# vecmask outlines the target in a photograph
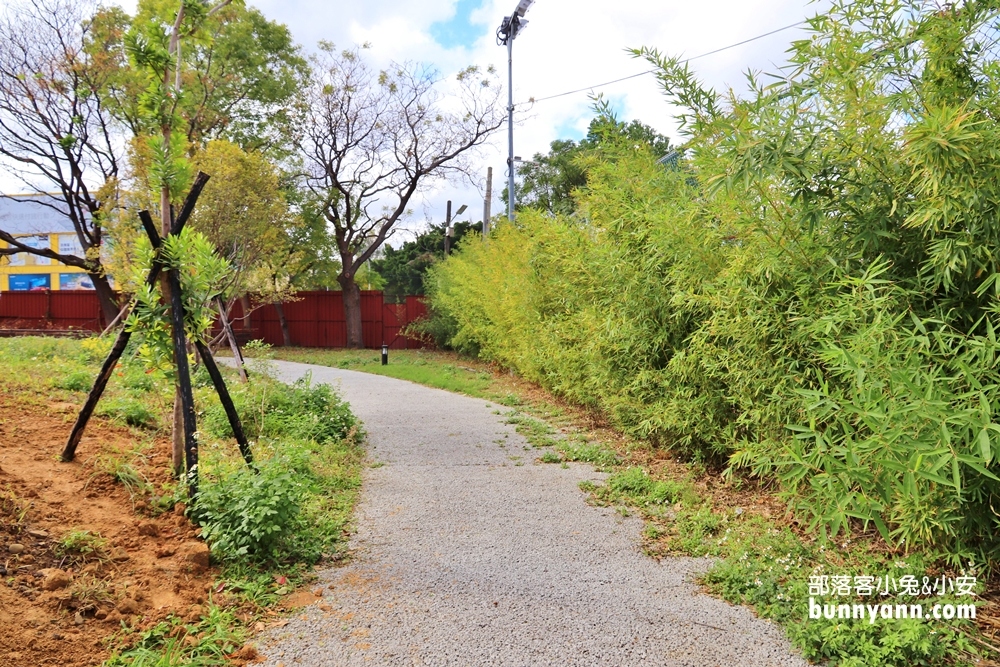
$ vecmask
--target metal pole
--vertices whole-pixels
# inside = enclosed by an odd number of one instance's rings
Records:
[[[444,245],[444,253],[446,257],[450,254],[451,221],[452,215],[452,200],[447,201],[446,223]]]
[[[514,219],[515,193],[515,174],[513,128],[513,121],[514,109],[512,87],[512,47],[516,32],[517,15],[513,14],[511,18],[511,32],[507,40],[508,54],[508,146],[509,150],[508,165],[508,218],[512,223]]]
[[[483,237],[485,241],[488,237],[490,227],[491,215],[492,183],[492,167],[488,167],[485,199],[484,202],[483,227]]]

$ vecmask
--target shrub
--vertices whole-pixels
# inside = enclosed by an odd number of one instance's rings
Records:
[[[123,396],[111,398],[105,398],[98,406],[96,413],[122,422],[130,426],[150,428],[154,427],[156,423],[156,417],[150,408],[139,399]]]
[[[348,404],[340,399],[327,384],[312,385],[308,376],[290,386],[256,373],[251,383],[231,386],[231,392],[248,438],[273,438],[314,441],[321,444],[340,441],[348,437],[359,437],[359,425]],[[221,403],[215,402],[206,410],[201,424],[208,433],[217,437],[234,437]]]
[[[995,159],[1000,142],[994,111],[1000,107],[994,5],[975,3],[938,10],[926,4],[891,11],[879,0],[837,1],[811,24],[813,37],[793,44],[787,77],[767,86],[752,85],[746,99],[733,99],[702,87],[684,64],[646,48],[636,53],[654,62],[666,92],[682,109],[687,149],[670,168],[628,142],[608,142],[582,159],[588,185],[576,194],[575,215],[552,217],[528,210],[498,226],[487,244],[467,238],[455,254],[432,268],[428,284],[432,310],[450,329],[450,344],[516,371],[575,402],[601,410],[621,430],[711,465],[777,479],[792,508],[821,536],[876,527],[893,546],[930,549],[947,555],[952,566],[969,559],[995,566],[1000,560],[995,514],[1000,498],[997,451],[1000,440],[1000,381],[996,369],[1000,282],[1000,170]]]
[[[99,363],[104,361],[112,348],[114,341],[112,337],[107,337],[93,336],[80,340],[79,345],[81,360],[87,363]]]
[[[256,472],[243,467],[236,468],[215,476],[204,476],[201,484],[195,518],[203,526],[203,535],[215,555],[224,560],[236,560],[275,561],[296,556],[294,545],[294,536],[304,530],[300,517],[305,496],[305,490],[288,459],[279,455],[258,462]]]

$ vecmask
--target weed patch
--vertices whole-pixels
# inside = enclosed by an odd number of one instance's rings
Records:
[[[87,530],[75,529],[63,535],[58,541],[55,549],[57,554],[65,559],[67,563],[76,566],[80,566],[93,561],[101,561],[107,559],[107,542],[101,535],[93,533]]]
[[[840,544],[806,540],[789,529],[759,515],[718,509],[689,482],[655,479],[640,467],[629,467],[610,476],[605,483],[582,482],[580,486],[596,504],[635,508],[647,520],[642,534],[648,554],[657,557],[668,554],[715,557],[714,564],[700,581],[712,592],[735,604],[751,605],[759,615],[782,624],[791,640],[810,660],[852,667],[871,665],[935,665],[972,660],[978,653],[972,638],[977,631],[972,621],[941,623],[910,619],[880,619],[874,624],[867,619],[809,618],[810,577],[821,575],[897,579],[906,573],[920,577],[941,574],[924,555],[901,557],[878,550],[876,541]],[[974,600],[945,595],[936,597],[925,596],[927,608],[938,603],[968,604]],[[874,604],[873,598],[849,597],[823,600],[834,604]],[[897,603],[893,597],[876,601]]]
[[[247,634],[233,612],[213,605],[202,619],[196,623],[188,623],[178,617],[173,617],[140,633],[125,631],[118,640],[131,646],[117,653],[104,663],[104,667],[165,667],[177,665],[188,667],[211,667],[229,664],[229,656],[237,651]]]

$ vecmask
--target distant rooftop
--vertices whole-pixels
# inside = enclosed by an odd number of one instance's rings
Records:
[[[0,229],[13,235],[43,234],[73,232],[73,226],[67,213],[60,211],[66,211],[66,204],[54,194],[19,194],[17,195],[0,195]],[[53,210],[53,206],[59,210]]]

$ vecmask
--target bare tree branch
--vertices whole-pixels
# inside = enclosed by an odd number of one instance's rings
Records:
[[[99,249],[103,241],[101,214],[107,203],[97,193],[119,175],[120,150],[110,129],[112,122],[97,93],[103,83],[101,69],[96,66],[85,47],[94,6],[87,0],[28,0],[7,7],[0,16],[0,157],[8,171],[36,193],[51,193],[59,205],[45,203],[68,217],[84,252],[82,257],[57,253],[48,249],[28,247],[16,241],[10,230],[2,230],[0,237],[13,248],[84,269],[90,273],[106,316],[111,319],[118,311],[112,290],[100,266]]]
[[[398,222],[405,217],[414,195],[431,182],[467,172],[466,156],[504,123],[500,94],[492,69],[485,73],[474,67],[461,71],[456,80],[458,95],[446,98],[439,91],[443,83],[431,69],[409,63],[392,65],[384,71],[374,71],[364,60],[361,48],[336,53],[331,45],[324,45],[322,54],[314,60],[314,75],[299,122],[298,147],[306,170],[305,185],[323,205],[323,214],[334,228],[343,269],[338,279],[344,290],[349,346],[361,345],[360,311],[352,312],[358,288],[354,281],[356,270],[380,248]]]

